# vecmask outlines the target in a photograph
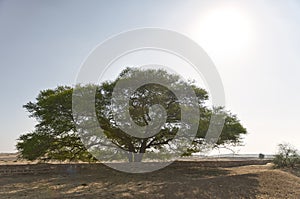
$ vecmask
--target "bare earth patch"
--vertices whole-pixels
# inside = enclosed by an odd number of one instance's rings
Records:
[[[226,168],[213,168],[200,166],[197,162],[181,161],[176,162],[161,170],[150,173],[142,174],[129,174],[116,171],[100,164],[96,169],[86,169],[79,172],[60,174],[29,174],[5,176],[0,176],[0,198],[173,198],[276,198],[300,198],[300,178],[288,172],[272,169],[272,165],[254,165]]]

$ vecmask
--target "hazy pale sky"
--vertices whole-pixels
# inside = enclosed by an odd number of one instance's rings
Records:
[[[300,2],[296,0],[282,0],[214,1],[210,0],[204,1],[195,0],[191,1],[170,0],[160,1],[119,0],[105,1],[78,1],[74,0],[52,1],[27,1],[1,0],[0,5],[0,63],[1,71],[0,86],[2,93],[0,108],[1,112],[0,119],[1,123],[0,136],[0,152],[10,152],[15,151],[15,143],[20,134],[28,132],[33,129],[35,121],[29,118],[22,105],[35,98],[41,89],[54,88],[58,85],[73,85],[81,64],[92,49],[101,42],[112,35],[131,29],[146,27],[155,27],[173,30],[186,35],[198,43],[207,52],[214,62],[221,76],[225,89],[227,109],[236,114],[248,131],[248,135],[244,139],[245,146],[241,149],[241,153],[275,153],[276,145],[284,141],[300,148],[299,105],[300,99]]]

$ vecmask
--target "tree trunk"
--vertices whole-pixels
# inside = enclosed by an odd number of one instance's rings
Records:
[[[134,162],[141,162],[143,157],[144,153],[134,153]]]
[[[144,142],[142,142],[140,147],[138,153],[132,152],[128,152],[128,161],[131,162],[142,162],[143,156],[145,153],[147,146],[147,141],[148,139],[147,138],[142,141]],[[133,150],[133,147],[130,149]]]
[[[128,157],[128,161],[131,162],[141,162],[143,157],[144,153],[138,153],[132,152],[128,152],[127,157]]]
[[[141,162],[143,158],[143,156],[145,153],[147,147],[147,143],[148,139],[146,138],[142,140],[144,141],[142,142],[138,153],[134,153],[134,162]]]
[[[128,154],[128,160],[129,162],[133,162],[134,158],[134,153],[132,152],[128,152],[127,156]]]

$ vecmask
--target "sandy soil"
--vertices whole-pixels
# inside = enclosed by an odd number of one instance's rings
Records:
[[[252,165],[239,167],[227,168],[208,168],[197,166],[197,162],[176,162],[161,170],[150,173],[142,174],[129,174],[116,171],[109,168],[103,165],[96,170],[85,170],[79,173],[63,174],[64,175],[55,174],[19,175],[0,177],[0,198],[111,198],[196,198],[295,198],[300,198],[300,178],[288,172],[272,169],[271,164],[256,166]]]
[[[17,154],[15,153],[0,153],[0,164],[10,163],[10,164],[17,161]]]

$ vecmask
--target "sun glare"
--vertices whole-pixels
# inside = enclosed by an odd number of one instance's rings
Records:
[[[219,54],[222,54],[227,56],[230,52],[233,55],[237,55],[240,51],[244,50],[247,46],[251,44],[251,40],[253,36],[251,23],[246,14],[236,8],[224,7],[213,10],[201,16],[200,20],[197,23],[197,25],[194,24],[193,31],[197,34],[196,37],[202,47],[203,46],[206,50]]]

